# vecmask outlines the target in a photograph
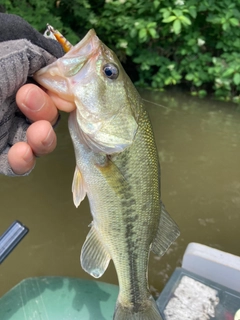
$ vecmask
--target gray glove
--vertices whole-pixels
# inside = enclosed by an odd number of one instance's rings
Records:
[[[36,71],[49,64],[64,54],[63,50],[57,42],[53,40],[44,38],[41,34],[31,27],[28,23],[18,16],[0,13],[0,174],[11,175],[15,175],[8,163],[7,154],[10,147],[17,142],[26,140],[26,131],[29,126],[28,121],[18,108],[16,104],[15,97],[18,89],[24,84],[29,81],[29,79]]]

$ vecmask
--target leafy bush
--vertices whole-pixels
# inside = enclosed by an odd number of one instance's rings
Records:
[[[214,91],[215,96],[220,99],[240,102],[239,92],[240,86],[240,2],[236,0],[223,0],[219,1],[209,0],[198,1],[194,0],[164,0],[66,0],[50,1],[44,0],[3,0],[3,5],[8,13],[12,12],[21,15],[40,31],[44,31],[46,22],[52,24],[62,32],[74,43],[90,28],[95,28],[100,38],[110,47],[114,50],[123,62],[131,63],[130,78],[136,69],[138,76],[136,83],[141,86],[149,86],[156,89],[172,85],[180,84],[188,87],[192,94],[203,96]]]

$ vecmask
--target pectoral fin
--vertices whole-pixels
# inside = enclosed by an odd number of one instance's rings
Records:
[[[124,194],[124,190],[128,190],[129,189],[129,185],[124,176],[116,165],[115,163],[110,160],[108,160],[105,166],[101,166],[96,164],[96,166],[101,173],[104,178],[107,182],[110,187],[114,190],[117,196],[122,197]]]
[[[179,235],[180,233],[179,229],[177,225],[170,216],[166,210],[164,205],[165,204],[161,203],[161,214],[159,226],[154,241],[153,241],[151,249],[153,253],[159,256],[161,256],[166,252],[169,247],[176,239]]]
[[[92,226],[90,231],[86,239],[82,248],[80,260],[81,262],[82,268],[92,276],[96,278],[98,278],[102,276],[107,268],[111,258],[107,251],[103,245],[95,228]]]
[[[78,207],[83,199],[84,199],[86,195],[86,191],[84,185],[84,181],[83,181],[81,173],[77,166],[76,166],[75,170],[72,184],[73,200],[75,206]]]

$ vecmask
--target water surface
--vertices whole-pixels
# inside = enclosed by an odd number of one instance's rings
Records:
[[[173,244],[166,255],[160,259],[152,255],[150,259],[149,272],[150,289],[157,296],[176,266],[180,266],[183,253],[189,242],[198,242],[240,256],[239,236],[240,224],[240,176],[239,172],[240,154],[240,113],[237,107],[230,104],[204,99],[200,100],[178,92],[162,93],[143,91],[143,97],[162,106],[147,103],[155,134],[162,168],[162,198],[169,212],[179,225],[181,234],[177,241]],[[1,235],[16,218],[29,227],[30,232],[18,246],[0,266],[0,296],[9,290],[21,280],[28,277],[49,275],[78,277],[92,279],[89,275],[82,270],[78,260],[81,248],[89,229],[91,218],[87,199],[76,209],[73,204],[71,190],[71,186],[75,163],[72,145],[67,128],[67,116],[63,115],[62,120],[58,128],[58,147],[51,155],[38,159],[36,167],[28,177],[14,178],[0,176],[0,196],[1,206],[0,233]],[[100,281],[117,284],[117,277],[112,263]]]

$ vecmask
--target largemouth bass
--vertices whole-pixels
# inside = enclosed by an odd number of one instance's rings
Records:
[[[107,268],[110,260],[112,259],[117,272],[119,284],[119,294],[113,319],[118,320],[142,319],[147,320],[162,320],[148,286],[147,273],[150,250],[161,257],[179,234],[179,229],[167,212],[161,201],[160,190],[160,169],[157,150],[150,121],[142,100],[114,53],[101,42],[92,29],[85,37],[64,56],[53,63],[37,72],[35,79],[46,88],[56,93],[61,97],[75,102],[76,110],[69,115],[69,129],[75,150],[76,160],[76,167],[72,187],[74,204],[78,206],[87,194],[93,219],[90,231],[82,248],[80,260],[83,269],[95,278],[101,277]]]

